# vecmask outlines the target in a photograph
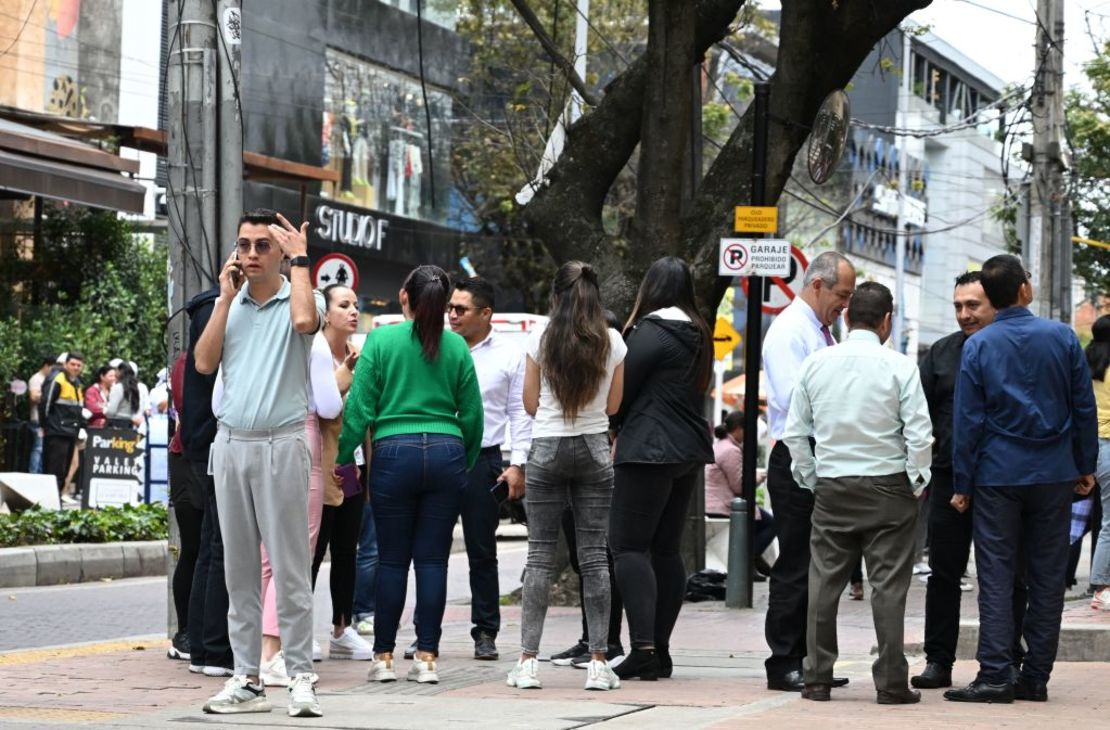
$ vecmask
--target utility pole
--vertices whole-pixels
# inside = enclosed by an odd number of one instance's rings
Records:
[[[1029,248],[1029,265],[1035,287],[1034,311],[1041,316],[1070,323],[1072,311],[1071,302],[1072,256],[1070,221],[1070,203],[1067,196],[1063,147],[1064,131],[1063,64],[1064,22],[1063,0],[1037,0],[1036,67],[1032,101],[1034,133],[1033,148],[1033,170],[1030,205]]]
[[[895,269],[895,313],[892,336],[895,348],[899,352],[905,352],[905,330],[906,326],[905,305],[905,257],[908,229],[906,221],[908,186],[908,138],[896,139],[899,153],[898,182],[898,212],[895,239],[896,248]],[[909,108],[911,101],[912,64],[911,59],[911,36],[902,30],[902,77],[899,84],[898,101],[895,126],[904,129],[908,127]]]

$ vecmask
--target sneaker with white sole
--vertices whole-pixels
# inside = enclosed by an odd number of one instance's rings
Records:
[[[323,658],[322,650],[319,642],[314,639],[312,642],[312,662],[321,662]]]
[[[602,661],[592,660],[587,667],[587,677],[584,688],[587,690],[597,690],[604,691],[616,689],[620,688],[620,680],[610,666],[608,662]]]
[[[433,660],[427,661],[416,659],[413,662],[407,675],[407,680],[423,684],[437,684],[439,680],[436,668],[436,662]]]
[[[227,667],[207,665],[203,667],[202,672],[205,676],[212,677],[230,677],[234,676],[234,670]]]
[[[235,675],[225,683],[224,688],[218,693],[207,701],[203,708],[204,713],[216,714],[267,713],[271,711],[272,707],[265,694],[264,687],[260,684],[252,684],[245,675]]]
[[[373,659],[373,648],[366,640],[362,638],[354,628],[347,626],[339,638],[332,637],[329,642],[329,659],[368,661]]]
[[[190,664],[187,670],[191,673],[198,674],[204,674],[204,665]]]
[[[522,689],[538,689],[542,688],[542,684],[538,677],[538,662],[534,657],[526,660],[519,660],[507,675],[506,686]]]
[[[1110,611],[1110,587],[1104,587],[1093,595],[1091,602],[1092,608],[1106,611]]]
[[[580,641],[565,651],[552,655],[549,660],[553,665],[562,666],[571,666],[574,660],[584,656],[588,658],[590,654],[587,643]]]
[[[375,657],[367,677],[370,682],[395,682],[397,678],[392,654],[384,654]]]
[[[316,695],[314,684],[314,675],[310,673],[300,673],[293,678],[289,686],[288,716],[293,717],[323,717],[322,711]]]
[[[922,561],[915,564],[912,571],[914,575],[927,575],[931,574],[932,570],[927,562]]]
[[[356,624],[355,628],[358,634],[362,636],[372,636],[374,633],[374,619],[372,615],[361,619]]]
[[[260,667],[260,680],[264,686],[272,686],[289,687],[291,680],[285,665],[283,653],[279,651],[268,661],[263,661]]]

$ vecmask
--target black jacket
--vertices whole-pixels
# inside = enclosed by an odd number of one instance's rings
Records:
[[[210,446],[216,435],[217,423],[211,408],[211,401],[216,375],[202,375],[196,370],[194,356],[195,348],[209,320],[220,290],[216,287],[195,296],[187,305],[186,309],[190,319],[189,342],[184,374],[183,405],[180,424],[182,445],[186,456],[192,461],[207,461]]]
[[[84,389],[80,380],[71,380],[64,368],[55,367],[47,374],[42,387],[42,395],[39,405],[39,420],[45,436],[62,436],[74,439],[78,437],[80,428],[84,425],[85,421],[82,411],[84,407]]]
[[[711,463],[714,459],[709,426],[703,415],[704,394],[698,391],[696,365],[699,348],[710,344],[701,342],[698,330],[691,322],[665,319],[650,315],[638,322],[626,337],[628,350],[625,361],[622,405],[613,422],[619,433],[614,463]]]
[[[961,332],[956,332],[935,342],[919,361],[920,374],[933,425],[934,443],[932,468],[952,469],[953,405],[956,382],[959,376],[963,346],[968,337]]]

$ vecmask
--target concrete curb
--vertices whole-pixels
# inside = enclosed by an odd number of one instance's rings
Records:
[[[1110,628],[1104,625],[1079,623],[1065,621],[1061,627],[1056,662],[1105,662],[1110,655]],[[961,620],[959,638],[956,654],[958,660],[975,659],[979,641],[979,624],[977,620]]]
[[[124,578],[166,575],[168,558],[167,541],[137,541],[113,543],[49,545],[8,548],[0,548],[0,588],[43,586]]]

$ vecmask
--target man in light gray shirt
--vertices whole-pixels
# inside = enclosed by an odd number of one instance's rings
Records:
[[[308,507],[310,456],[305,430],[308,407],[308,365],[312,339],[324,318],[324,298],[311,288],[304,223],[298,232],[285,218],[269,210],[256,210],[241,216],[235,252],[225,264],[219,278],[220,290],[209,321],[195,349],[196,371],[206,375],[222,368],[223,394],[216,415],[219,426],[210,456],[224,549],[225,576],[229,598],[229,636],[235,660],[234,677],[203,707],[206,712],[221,714],[271,711],[259,678],[262,620],[260,541],[270,554],[277,591],[277,611],[286,663],[290,676],[288,715],[319,718],[322,714],[315,695],[311,659],[312,625]],[[280,274],[283,258],[290,259],[290,279]]]
[[[913,566],[918,496],[929,481],[933,438],[930,417],[916,362],[882,345],[890,335],[893,300],[889,290],[877,282],[866,282],[857,286],[846,313],[850,332],[843,344],[816,352],[806,359],[793,393],[784,438],[793,460],[793,475],[799,487],[815,492],[810,545],[809,589],[803,698],[820,701],[829,701],[837,650],[836,618],[840,598],[861,555],[865,558],[872,591],[872,605],[879,652],[872,669],[879,704],[918,703],[921,695],[908,687],[908,666],[903,649],[905,604]]]

